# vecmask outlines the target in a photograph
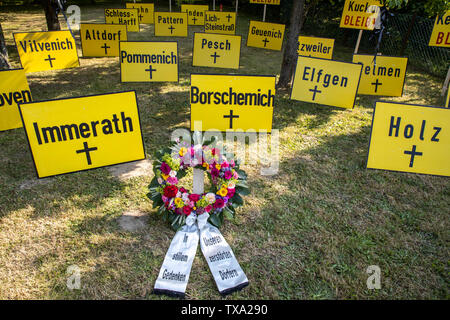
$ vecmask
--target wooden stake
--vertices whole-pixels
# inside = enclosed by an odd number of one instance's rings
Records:
[[[364,30],[360,30],[357,41],[354,52],[354,54],[357,54],[358,52],[361,39],[363,31]]]

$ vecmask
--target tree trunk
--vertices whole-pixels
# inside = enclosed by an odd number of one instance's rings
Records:
[[[1,24],[0,25],[0,70],[10,69],[12,67],[11,66],[8,59],[8,54],[5,40]]]
[[[417,15],[417,13],[414,13],[411,20],[406,33],[402,41],[402,45],[400,51],[400,56],[403,56],[407,47],[408,41],[412,31]]]
[[[48,30],[49,31],[54,31],[61,30],[60,24],[58,18],[58,16],[56,12],[57,4],[56,5],[56,0],[41,0],[41,2],[45,12]]]

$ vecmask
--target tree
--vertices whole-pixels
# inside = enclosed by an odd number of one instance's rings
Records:
[[[11,67],[11,65],[9,64],[7,48],[6,45],[1,24],[0,25],[0,70],[6,69],[10,69]]]
[[[54,31],[61,30],[61,29],[58,17],[58,5],[57,0],[41,0],[41,3],[44,9],[46,18],[48,31]]]

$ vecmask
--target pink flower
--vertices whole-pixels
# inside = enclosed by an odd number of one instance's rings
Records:
[[[178,179],[175,177],[169,177],[168,179],[167,177],[167,182],[170,184],[174,185],[178,183]]]
[[[224,178],[228,180],[232,178],[232,174],[231,171],[226,171],[224,174]]]
[[[221,168],[225,168],[229,167],[229,165],[227,161],[226,160],[221,164]]]
[[[227,197],[228,196],[230,198],[232,198],[233,197],[235,193],[235,189],[228,189]]]
[[[223,208],[224,204],[225,204],[223,199],[219,198],[218,198],[214,204],[214,208]]]
[[[162,195],[162,199],[165,204],[168,200],[168,198],[166,196]]]
[[[209,213],[212,209],[212,205],[207,205],[209,206],[205,207],[205,211]]]
[[[189,216],[191,214],[192,210],[192,208],[188,206],[184,206],[183,209],[183,213],[187,216]]]
[[[233,178],[238,179],[239,177],[238,173],[235,171],[233,173]]]
[[[197,194],[191,194],[188,196],[189,200],[190,200],[194,202],[197,202],[200,198],[201,197]]]
[[[171,170],[170,166],[166,163],[164,162],[162,162],[160,168],[161,172],[164,174],[169,174]]]
[[[211,170],[211,176],[214,177],[218,177],[219,175],[219,170],[217,170],[214,166]]]
[[[231,160],[229,164],[230,164],[231,167],[235,167],[235,161],[233,160]]]

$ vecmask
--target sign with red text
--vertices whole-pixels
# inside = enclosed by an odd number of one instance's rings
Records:
[[[349,28],[365,30],[372,30],[375,28],[379,13],[382,4],[380,0],[346,0],[345,2],[343,11],[340,23],[340,28]]]
[[[431,37],[429,42],[429,46],[437,46],[450,48],[450,9],[443,15],[436,17]]]

